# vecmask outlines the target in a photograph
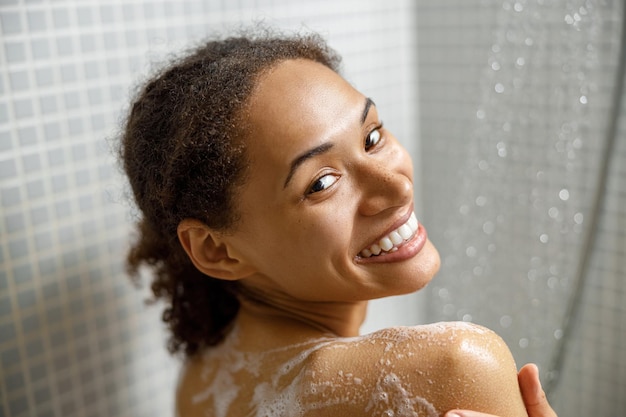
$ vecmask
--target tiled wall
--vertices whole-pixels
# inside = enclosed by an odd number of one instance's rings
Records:
[[[618,66],[622,50],[623,1],[421,0],[417,9],[420,125],[426,218],[434,225],[430,234],[442,253],[443,265],[439,275],[428,289],[429,320],[469,320],[489,326],[504,337],[520,366],[527,361],[537,362],[559,416],[610,416],[623,414],[626,407],[626,170],[626,105],[615,106],[615,95],[620,95]],[[618,117],[614,148],[606,154],[614,111]],[[595,200],[599,199],[597,229],[593,225]],[[607,182],[599,183],[604,166],[608,168]]]
[[[0,416],[82,416],[172,416],[172,396],[179,362],[166,354],[158,306],[145,306],[147,280],[139,291],[130,284],[123,271],[123,258],[132,224],[132,211],[127,203],[122,182],[111,151],[126,101],[136,82],[170,51],[212,32],[260,21],[270,25],[290,29],[309,28],[320,32],[344,55],[346,78],[375,99],[386,123],[412,152],[416,153],[414,3],[410,0],[388,1],[218,1],[105,0],[100,1],[30,0],[0,0]],[[411,324],[419,313],[413,297],[375,303],[366,329],[393,322]]]

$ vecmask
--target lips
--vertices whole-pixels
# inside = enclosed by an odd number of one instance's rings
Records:
[[[369,247],[362,250],[358,255],[362,258],[369,258],[375,256],[382,256],[397,251],[399,247],[413,238],[418,231],[419,225],[415,213],[412,212],[408,220],[403,224],[378,240],[378,241]]]

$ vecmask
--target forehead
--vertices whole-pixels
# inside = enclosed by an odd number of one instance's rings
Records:
[[[250,100],[249,117],[253,140],[248,144],[256,148],[259,144],[274,148],[278,145],[285,155],[289,151],[295,154],[308,147],[318,145],[352,124],[360,122],[360,116],[365,98],[346,81],[331,69],[319,63],[308,60],[287,60],[278,64],[260,78]]]

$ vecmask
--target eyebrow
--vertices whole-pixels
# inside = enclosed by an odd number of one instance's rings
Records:
[[[296,157],[291,163],[289,172],[282,188],[286,188],[295,173],[296,169],[305,162],[310,159],[318,155],[325,153],[331,149],[334,145],[333,143],[327,142],[306,151]],[[364,123],[369,113],[371,106],[375,104],[370,97],[366,98],[364,107],[360,121],[362,125]]]
[[[367,99],[366,97],[366,102],[364,108],[361,118],[361,124],[363,124],[367,118],[370,109],[373,104],[375,107],[375,104],[372,99],[368,97]]]

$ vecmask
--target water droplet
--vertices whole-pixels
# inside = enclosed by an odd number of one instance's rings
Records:
[[[497,71],[501,69],[501,68],[500,64],[496,61],[494,61],[491,65],[492,70]]]
[[[559,198],[564,201],[566,201],[569,199],[570,195],[568,190],[566,189],[561,189],[559,192]]]
[[[485,111],[481,109],[479,109],[476,113],[476,117],[481,120],[485,118]]]
[[[560,340],[563,336],[563,330],[561,329],[557,329],[554,331],[554,335],[555,339]]]
[[[561,126],[561,132],[565,133],[563,134],[568,134],[572,132],[573,130],[573,128],[571,124],[569,123],[563,123]]]
[[[481,160],[480,162],[479,160],[478,166],[480,170],[484,171],[488,170],[489,166],[489,165],[486,160]]]
[[[519,67],[525,66],[524,65],[525,63],[525,59],[522,57],[518,57],[516,61],[516,65]]]
[[[449,296],[449,292],[447,288],[441,288],[440,290],[439,288],[438,294],[440,298],[447,298]]]
[[[466,255],[469,257],[475,257],[477,253],[476,247],[470,246],[466,248]]]
[[[583,222],[584,217],[582,213],[579,212],[574,215],[574,220],[576,224],[582,224]]]
[[[498,84],[495,84],[494,89],[496,92],[497,93],[503,93],[504,91],[504,85],[500,83],[496,83]]]
[[[582,147],[582,140],[579,138],[575,138],[572,143],[572,146],[576,149],[581,149]]]
[[[514,5],[514,10],[517,12],[519,12],[523,11],[524,7],[520,2],[516,2]]]
[[[511,316],[507,315],[503,315],[500,319],[500,324],[503,328],[507,328],[511,326],[512,322],[513,321]]]
[[[581,95],[583,96],[580,96],[579,100],[581,104],[587,104],[588,101],[586,96],[585,95]]]
[[[567,145],[563,140],[559,140],[555,145],[555,149],[559,152],[561,152],[561,153],[566,151],[566,145]]]
[[[549,241],[549,237],[547,233],[546,235],[545,233],[540,235],[539,240],[543,243],[547,243]]]
[[[495,226],[493,222],[489,221],[488,221],[483,224],[483,231],[484,233],[489,235],[493,233],[495,229]]]
[[[558,217],[559,211],[556,207],[551,207],[548,211],[549,216],[556,219]]]
[[[485,205],[487,201],[486,197],[482,196],[478,196],[475,201],[476,205],[480,207],[486,206]]]
[[[528,347],[529,343],[528,339],[526,338],[522,338],[519,340],[519,344],[520,348],[524,348]]]
[[[558,283],[558,278],[552,276],[547,280],[547,284],[550,289],[554,289],[557,287]]]
[[[464,314],[462,318],[463,321],[466,322],[471,322],[472,320],[472,316],[469,314]]]

